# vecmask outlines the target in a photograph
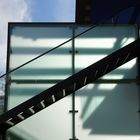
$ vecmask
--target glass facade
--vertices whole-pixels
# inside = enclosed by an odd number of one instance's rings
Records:
[[[130,84],[126,83],[121,84],[117,82],[120,79],[135,79],[137,75],[137,68],[136,59],[132,60],[117,69],[102,77],[100,83],[89,84],[73,94],[73,98],[69,96],[38,113],[12,128],[8,131],[7,135],[10,139],[15,140],[15,139],[22,140],[28,139],[33,140],[44,140],[48,139],[55,140],[63,140],[70,139],[74,137],[81,140],[90,139],[102,140],[105,139],[110,140],[114,135],[117,139],[121,137],[122,140],[138,138],[139,132],[139,116],[137,112],[138,110],[138,87],[135,82]],[[134,41],[137,37],[137,30],[136,26],[130,25],[103,25],[95,28],[54,50],[34,61],[13,72],[9,75],[10,81],[7,86],[8,92],[7,110],[12,108],[34,96],[63,80],[82,69],[94,63],[113,52],[126,45]],[[11,24],[10,28],[9,49],[9,70],[15,68],[61,44],[76,35],[91,27],[91,25],[56,24]],[[102,83],[102,80],[117,80],[113,83]],[[75,108],[78,112],[74,115],[69,111]]]

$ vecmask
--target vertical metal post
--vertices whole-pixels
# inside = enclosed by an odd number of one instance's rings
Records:
[[[79,111],[76,111],[75,108],[75,92],[73,92],[72,95],[72,110],[69,112],[72,113],[72,139],[69,140],[79,140],[76,138],[75,127],[75,113]],[[72,74],[75,74],[75,39],[74,39],[72,41]],[[75,26],[73,23],[72,28],[72,37],[74,38],[75,35]]]
[[[11,50],[10,45],[10,35],[11,33],[9,32],[12,32],[12,28],[10,26],[10,22],[8,25],[8,31],[7,44],[7,60],[6,69],[6,73],[9,71],[10,67],[10,52],[11,54],[10,48]],[[6,80],[5,78],[6,82],[5,87],[5,92],[4,105],[4,112],[8,111],[7,110],[8,98],[9,84],[10,74],[6,75]]]

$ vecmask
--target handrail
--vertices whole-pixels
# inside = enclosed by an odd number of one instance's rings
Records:
[[[99,25],[97,24],[95,25],[94,25],[84,31],[73,37],[69,39],[55,47],[43,53],[32,59],[27,62],[26,62],[23,64],[11,70],[0,76],[0,78],[4,77],[4,76],[8,75],[8,74],[13,72],[26,65],[41,57],[44,56],[44,55],[49,53],[54,50],[67,43],[80,36],[85,33],[89,31]]]

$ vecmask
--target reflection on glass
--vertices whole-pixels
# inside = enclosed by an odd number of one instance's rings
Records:
[[[113,48],[115,43],[117,39],[115,38],[110,38],[112,37],[108,38],[95,38],[89,37],[91,38],[86,37],[88,38],[80,38],[82,39],[78,38],[77,38],[75,43],[76,47],[80,49],[80,48],[83,49],[81,48],[85,49],[85,47],[88,48],[94,49],[92,48],[97,49],[105,49],[103,48],[108,49],[109,49]],[[104,44],[106,45],[103,45]]]
[[[81,90],[77,91],[76,98],[76,108],[78,109],[78,113],[76,117],[76,133],[78,138],[82,140],[86,139],[90,140],[95,139],[105,140],[103,139],[111,140],[115,137],[120,137],[121,140],[125,140],[129,137],[126,135],[133,136],[129,139],[131,140],[135,138],[135,136],[139,134],[139,124],[138,126],[139,118],[135,113],[138,108],[138,90],[136,84],[121,84],[113,83],[107,84],[99,84],[90,85],[91,89],[86,86]],[[98,27],[79,37],[75,41],[75,46],[78,53],[75,56],[75,60],[76,72],[88,66],[89,65],[94,63],[113,52],[121,48],[135,40],[136,36],[136,32],[135,27],[130,25],[131,26],[102,26]],[[129,62],[121,66],[115,70],[105,75],[100,79],[114,79],[118,79],[135,78],[137,74],[136,59],[134,59]],[[76,33],[77,34],[87,28],[82,26],[77,28]],[[79,43],[81,40],[81,44]]]

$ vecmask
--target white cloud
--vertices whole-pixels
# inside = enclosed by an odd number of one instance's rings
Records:
[[[0,0],[0,75],[5,71],[6,57],[7,40],[7,32],[8,22],[16,22],[27,21],[31,21],[30,11],[29,7],[30,3],[29,4],[30,0]]]

